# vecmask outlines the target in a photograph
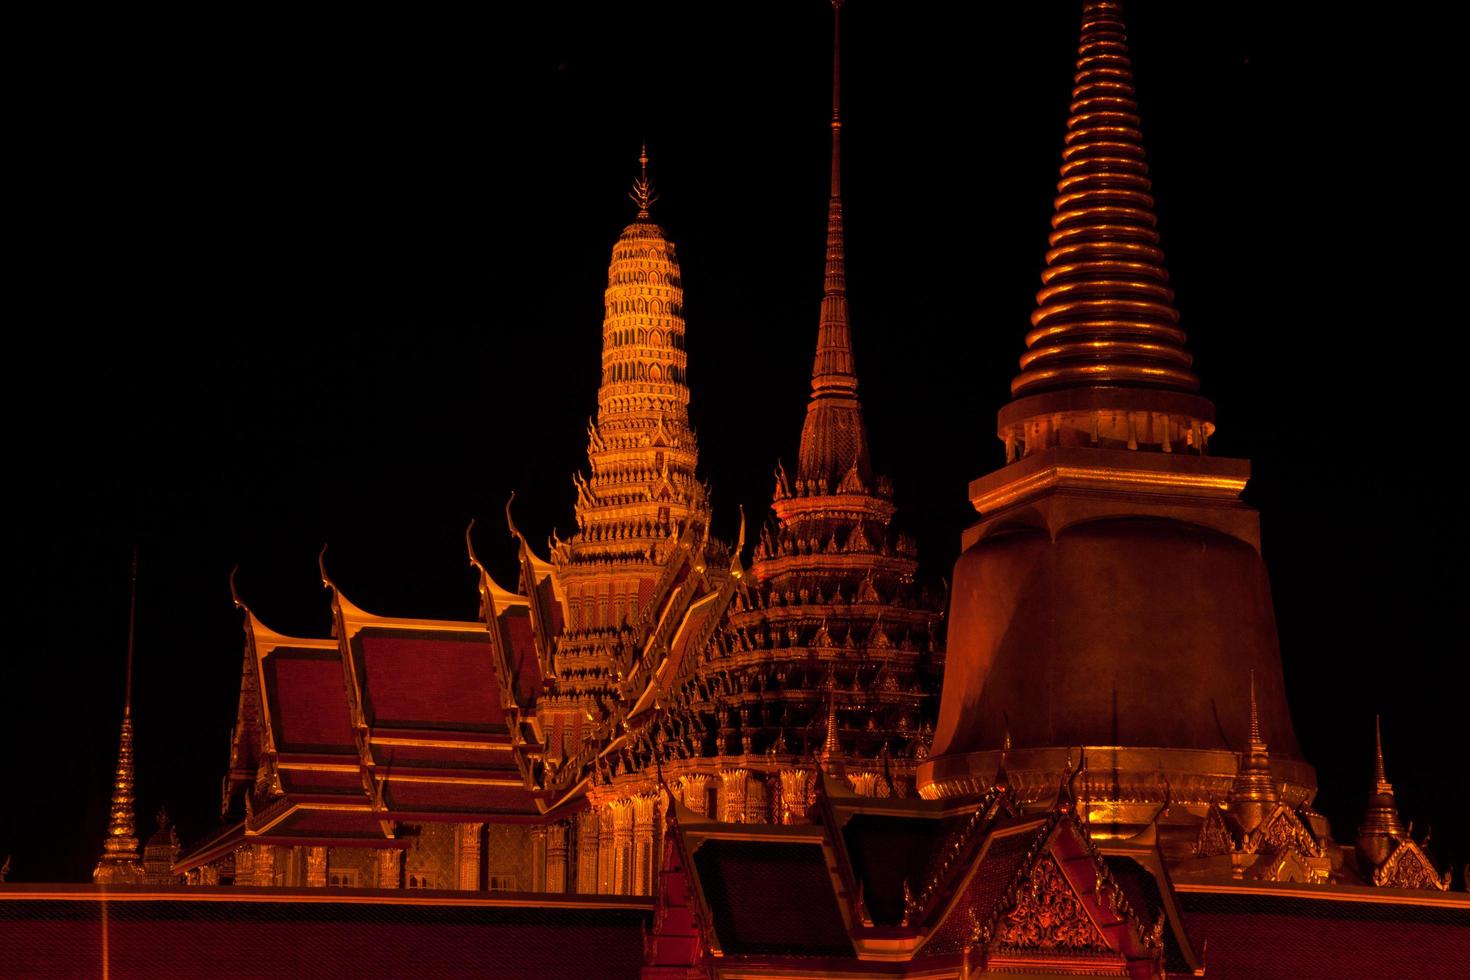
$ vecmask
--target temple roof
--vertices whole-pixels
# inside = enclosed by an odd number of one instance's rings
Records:
[[[485,594],[493,614],[490,627],[485,623],[379,617],[357,607],[327,578],[333,592],[334,638],[293,638],[268,628],[243,604],[248,671],[242,686],[262,692],[252,730],[257,731],[258,772],[244,785],[244,812],[225,832],[184,858],[180,866],[193,866],[249,838],[352,841],[363,846],[382,846],[392,839],[395,820],[539,820],[542,810],[518,759],[520,697],[530,702],[541,681],[530,639],[527,601],[490,585]],[[238,726],[232,756],[243,755]]]

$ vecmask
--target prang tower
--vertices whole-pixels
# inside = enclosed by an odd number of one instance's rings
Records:
[[[575,475],[577,532],[567,541],[557,541],[550,556],[568,619],[555,651],[558,658],[579,658],[577,665],[559,664],[563,693],[584,684],[606,696],[617,673],[614,650],[649,609],[669,557],[683,536],[704,536],[710,518],[706,490],[696,477],[698,446],[689,422],[682,284],[675,247],[649,213],[657,196],[648,177],[646,147],[640,155],[641,173],[629,195],[637,207],[636,219],[625,227],[613,249],[607,282],[602,338],[602,369],[596,420],[588,426],[590,477]]]
[[[997,415],[1007,466],[970,484],[970,498],[982,519],[965,533],[954,580],[947,675],[932,759],[919,769],[920,786],[933,799],[974,792],[989,785],[1008,739],[1005,772],[1023,798],[1053,794],[1070,758],[1086,770],[1076,783],[1097,833],[1127,835],[1164,811],[1162,819],[1196,826],[1212,800],[1229,798],[1241,760],[1249,755],[1252,673],[1259,726],[1271,743],[1268,780],[1292,808],[1309,804],[1316,791],[1315,771],[1301,760],[1287,704],[1269,584],[1261,555],[1258,514],[1239,498],[1249,478],[1249,461],[1209,457],[1215,407],[1200,394],[1164,265],[1119,4],[1093,1],[1085,6],[1045,271],[1011,400]]]

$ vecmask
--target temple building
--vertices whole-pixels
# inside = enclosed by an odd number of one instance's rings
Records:
[[[899,529],[891,480],[875,472],[864,420],[847,288],[841,165],[841,0],[834,0],[831,172],[824,276],[808,404],[794,467],[777,466],[770,516],[729,546],[715,539],[689,408],[682,279],[674,245],[655,220],[646,151],[631,195],[637,214],[614,244],[606,288],[597,415],[588,425],[588,470],[574,479],[576,533],[539,554],[505,508],[520,568],[513,588],[494,581],[465,532],[481,599],[478,619],[455,621],[379,616],[352,603],[319,560],[335,623],[330,637],[290,637],[269,628],[236,590],[244,631],[241,683],[216,833],[181,850],[163,815],[140,860],[135,833],[131,709],[125,706],[111,824],[96,875],[118,914],[86,894],[0,894],[40,928],[10,938],[23,966],[55,956],[56,908],[115,937],[116,956],[197,967],[175,930],[188,921],[219,963],[247,954],[267,921],[281,944],[326,944],[283,967],[327,975],[467,973],[674,978],[1266,977],[1453,976],[1470,960],[1470,902],[1400,817],[1378,731],[1376,758],[1363,760],[1368,803],[1355,841],[1338,841],[1316,810],[1317,774],[1296,743],[1256,512],[1241,500],[1251,464],[1209,454],[1216,410],[1201,393],[1165,269],[1120,3],[1085,1],[1046,263],[1010,400],[996,418],[1006,464],[969,485],[975,512],[946,598],[922,587],[914,542]],[[380,942],[408,926],[437,931],[423,943]]]

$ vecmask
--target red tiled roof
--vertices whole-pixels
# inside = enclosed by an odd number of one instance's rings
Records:
[[[540,693],[543,680],[535,647],[534,631],[528,608],[517,606],[506,610],[498,616],[504,650],[513,670],[515,699],[523,706],[530,705]]]
[[[277,749],[281,752],[340,753],[356,757],[344,684],[340,654],[337,650],[284,647],[275,648],[262,662],[267,702]]]
[[[343,795],[366,799],[366,791],[360,769],[349,772],[282,769],[279,772],[282,788],[287,795],[294,797]]]
[[[480,732],[504,730],[505,721],[488,636],[483,630],[460,633],[364,627],[351,639],[370,726]]]
[[[398,818],[410,813],[426,815],[472,813],[476,814],[499,813],[517,815],[536,815],[538,811],[530,794],[520,786],[489,786],[459,783],[413,782],[389,777],[384,794],[385,801]]]

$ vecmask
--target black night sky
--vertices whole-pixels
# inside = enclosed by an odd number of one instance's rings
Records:
[[[572,471],[585,465],[585,422],[595,408],[603,290],[611,244],[633,213],[624,195],[646,138],[662,199],[654,210],[682,257],[695,425],[720,535],[733,540],[738,504],[763,515],[775,460],[795,455],[816,331],[827,186],[830,9],[819,0],[710,5],[648,2],[469,20],[445,13],[309,15],[204,8],[179,16],[61,13],[11,34],[29,68],[11,94],[8,158],[13,259],[4,395],[10,478],[9,610],[0,679],[0,856],[14,854],[12,880],[87,880],[102,840],[122,702],[130,549],[141,549],[135,688],[140,834],[166,803],[188,844],[214,828],[238,690],[242,640],[226,577],[239,562],[241,591],[270,625],[325,636],[330,618],[314,561],[324,542],[332,574],[356,603],[376,612],[472,618],[477,601],[462,534],[476,516],[478,548],[502,582],[514,581],[502,507],[514,488],[518,521],[534,542],[572,527]],[[1296,729],[1339,841],[1351,841],[1371,779],[1373,713],[1383,712],[1388,767],[1402,810],[1442,865],[1470,861],[1464,607],[1463,312],[1451,297],[1464,244],[1449,245],[1451,140],[1463,111],[1450,103],[1448,25],[1273,3],[1155,3],[1126,10],[1165,251],[1199,375],[1220,413],[1213,453],[1254,460],[1248,499],[1260,509]],[[845,11],[845,182],[854,337],[875,461],[897,484],[901,522],[918,535],[926,576],[947,578],[971,512],[965,485],[1003,462],[994,428],[1034,305],[1065,122],[1080,3],[916,4],[853,0]]]

